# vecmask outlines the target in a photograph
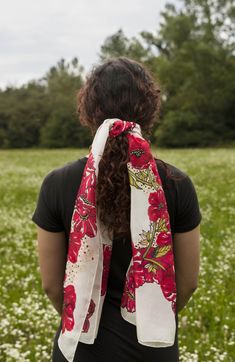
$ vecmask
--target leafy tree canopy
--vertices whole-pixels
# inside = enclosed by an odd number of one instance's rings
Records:
[[[135,37],[127,38],[121,28],[114,34],[107,37],[101,47],[99,56],[101,61],[115,56],[127,56],[145,64],[161,87],[162,93],[162,107],[160,124],[155,126],[152,141],[164,146],[179,147],[216,145],[231,142],[235,137],[235,13],[235,5],[233,0],[183,0],[182,5],[178,10],[173,4],[167,4],[161,15],[161,21],[155,33],[143,31]],[[84,82],[83,69],[76,57],[70,63],[62,59],[50,69],[44,77],[37,81],[33,81],[19,88],[9,87],[0,93],[0,147],[30,147],[35,146],[58,147],[67,147],[71,146],[86,147],[91,144],[91,136],[88,129],[81,126],[76,115],[76,95],[78,90]]]

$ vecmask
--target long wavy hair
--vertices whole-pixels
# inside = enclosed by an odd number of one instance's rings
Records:
[[[89,127],[94,137],[97,129],[106,118],[117,118],[138,123],[141,127],[143,137],[149,138],[153,127],[158,118],[160,103],[160,90],[151,73],[140,63],[126,57],[119,57],[109,59],[93,68],[86,81],[78,93],[78,112],[80,123],[85,126]],[[105,147],[104,152],[99,164],[98,176],[96,194],[96,204],[100,221],[103,223],[109,232],[113,232],[114,237],[117,238],[130,235],[130,188],[127,168],[128,156],[128,140],[124,132],[118,136],[113,138],[108,138]]]

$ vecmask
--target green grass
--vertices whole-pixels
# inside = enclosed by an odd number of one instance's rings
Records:
[[[0,361],[8,362],[37,361],[50,362],[53,337],[59,324],[59,318],[42,291],[36,249],[36,231],[31,219],[41,183],[45,175],[52,169],[63,165],[87,154],[87,149],[79,150],[13,150],[0,152],[1,177],[0,182],[0,256],[1,260],[0,291],[1,298],[0,311]],[[232,276],[235,269],[234,260],[234,240],[235,226],[234,222],[235,208],[235,151],[229,149],[171,150],[156,150],[155,155],[183,170],[192,178],[197,191],[202,212],[201,265],[199,287],[185,309],[180,314],[179,333],[181,361],[217,361],[234,361],[234,285]]]

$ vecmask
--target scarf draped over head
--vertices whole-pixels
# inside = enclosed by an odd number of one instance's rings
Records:
[[[176,291],[174,261],[171,230],[166,201],[156,163],[151,152],[149,142],[142,135],[139,123],[125,121],[118,119],[106,119],[97,130],[94,138],[76,198],[72,217],[68,251],[64,282],[64,295],[63,310],[61,320],[62,326],[58,341],[59,348],[68,362],[73,361],[78,341],[89,344],[93,344],[97,335],[107,286],[112,248],[112,242],[106,230],[97,217],[96,202],[96,186],[99,162],[103,154],[106,142],[108,137],[115,137],[125,131],[129,146],[128,150],[129,160],[127,164],[131,192],[130,211],[130,224],[132,251],[132,257],[126,275],[123,294],[120,307],[120,311],[123,318],[136,326],[138,342],[143,345],[153,347],[166,347],[174,345],[176,328],[175,316],[176,310]]]

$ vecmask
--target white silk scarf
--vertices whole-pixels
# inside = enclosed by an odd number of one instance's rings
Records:
[[[142,137],[141,129],[138,123],[125,121],[118,119],[106,119],[97,130],[95,135],[76,198],[72,217],[67,260],[64,281],[64,297],[63,310],[61,319],[62,327],[58,340],[59,347],[66,360],[73,362],[78,342],[93,344],[97,335],[106,291],[112,250],[112,239],[109,238],[104,226],[99,221],[96,210],[96,185],[99,162],[103,154],[107,138],[117,136],[124,131],[129,142],[129,161],[127,165],[129,177],[131,197],[130,210],[130,225],[132,249],[132,258],[126,274],[125,286],[120,307],[120,311],[123,318],[136,326],[138,342],[146,346],[155,347],[168,347],[174,345],[176,328],[175,316],[176,310],[176,292],[174,260],[170,223],[165,196],[155,161],[151,152],[149,142]]]

